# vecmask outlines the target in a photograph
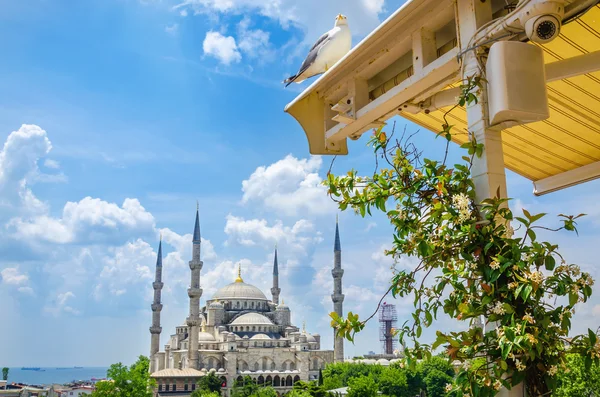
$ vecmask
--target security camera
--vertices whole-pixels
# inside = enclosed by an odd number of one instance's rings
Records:
[[[519,20],[528,38],[532,41],[541,44],[549,42],[556,38],[560,33],[561,24],[564,14],[564,1],[532,0],[519,13]]]
[[[560,34],[561,23],[557,17],[553,15],[543,15],[543,16],[531,18],[525,24],[525,31],[528,38],[532,41],[541,44],[549,42],[556,38]]]

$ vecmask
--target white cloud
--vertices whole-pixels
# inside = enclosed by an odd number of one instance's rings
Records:
[[[185,0],[174,8],[179,9],[191,9],[196,13],[213,13],[243,15],[254,12],[277,21],[286,30],[291,24],[298,27],[306,32],[306,42],[311,44],[324,32],[333,27],[335,16],[339,13],[345,14],[349,20],[351,28],[355,34],[365,35],[379,24],[379,15],[383,10],[384,0],[330,0],[326,1],[320,0]]]
[[[289,249],[297,252],[304,253],[309,245],[318,243],[322,241],[321,232],[316,232],[313,224],[309,221],[303,219],[299,220],[292,226],[284,226],[281,221],[277,221],[270,227],[266,219],[246,219],[229,214],[226,219],[225,233],[229,235],[234,241],[242,245],[247,246],[261,245],[268,248],[272,247],[277,243],[285,243]]]
[[[28,275],[19,272],[18,266],[13,268],[6,268],[0,271],[2,278],[3,283],[17,286],[21,286],[27,284],[29,280]]]
[[[151,246],[146,242],[140,239],[136,240],[114,249],[114,256],[104,258],[105,263],[99,275],[99,280],[101,287],[97,288],[96,298],[101,297],[103,292],[108,292],[108,294],[115,296],[119,296],[124,294],[129,286],[140,285],[149,287],[154,278],[154,270],[151,270],[149,266],[156,261],[156,254]]]
[[[50,152],[52,146],[45,131],[38,126],[23,124],[19,129],[9,134],[0,153],[0,206],[11,208],[18,211],[35,212],[43,211],[47,208],[33,194],[28,186],[28,182],[32,182],[39,175],[38,160]]]
[[[188,13],[188,11],[184,9],[183,8],[180,12],[180,16],[185,17],[187,17]]]
[[[236,44],[235,39],[231,36],[225,36],[218,32],[210,31],[206,35],[203,44],[203,50],[205,55],[211,56],[219,60],[223,65],[230,65],[232,62],[236,63],[241,61],[241,55]]]
[[[59,316],[62,312],[69,313],[75,315],[81,314],[81,312],[68,304],[68,301],[75,297],[75,295],[71,290],[66,292],[58,293],[55,299],[52,300],[51,304],[46,306],[44,309],[44,311],[54,316]]]
[[[365,232],[369,232],[372,229],[376,227],[377,227],[377,223],[373,222],[369,222],[366,227],[365,230]]]
[[[385,0],[362,0],[363,6],[367,9],[369,13],[373,15],[377,15],[381,13],[383,11]]]
[[[153,230],[154,224],[154,217],[140,204],[139,200],[129,198],[125,199],[121,207],[116,204],[107,202],[97,198],[86,197],[78,202],[66,202],[61,218],[54,218],[48,215],[40,215],[24,219],[20,217],[12,219],[9,223],[9,227],[14,230],[16,236],[28,239],[33,238],[62,244],[78,241],[87,241],[102,240],[115,235],[121,235],[125,233],[134,234]]]
[[[48,168],[57,169],[61,168],[60,167],[60,165],[58,161],[51,159],[46,159],[44,162],[44,166]]]
[[[240,22],[238,25],[238,48],[250,58],[256,58],[261,62],[268,62],[273,58],[274,52],[270,42],[270,33],[260,29],[250,29],[250,19],[245,17]]]
[[[268,209],[283,215],[295,216],[302,211],[317,215],[321,215],[335,212],[335,203],[328,197],[326,188],[321,185],[322,178],[318,175],[318,171],[322,163],[321,157],[314,156],[307,159],[298,159],[290,154],[283,159],[266,167],[262,166],[257,168],[248,179],[242,182],[243,197],[241,202],[246,203],[253,201],[259,201]]]
[[[166,26],[165,27],[165,32],[170,35],[174,35],[173,36],[177,34],[179,29],[179,25],[176,23],[174,23],[174,24]]]

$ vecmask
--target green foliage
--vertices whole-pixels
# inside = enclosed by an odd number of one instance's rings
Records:
[[[586,368],[600,361],[600,343],[594,331],[575,337],[565,345],[576,303],[588,301],[594,280],[575,265],[566,263],[555,244],[538,240],[537,231],[575,231],[579,216],[559,215],[560,226],[552,229],[538,224],[545,214],[534,214],[523,209],[523,216],[515,216],[498,190],[495,197],[478,201],[470,171],[476,159],[483,154],[485,147],[472,139],[461,146],[467,153],[461,162],[449,168],[444,161],[425,159],[404,133],[401,137],[388,136],[381,126],[367,143],[375,150],[377,165],[372,176],[359,176],[354,169],[339,177],[329,172],[324,183],[341,210],[351,208],[363,217],[377,211],[386,214],[394,230],[392,248],[385,253],[396,261],[402,256],[416,257],[419,263],[413,271],[394,270],[389,291],[394,297],[413,298],[414,309],[411,318],[396,332],[407,356],[407,365],[414,370],[419,360],[430,358],[434,349],[443,346],[450,360],[468,363],[476,357],[486,357],[486,366],[475,372],[463,365],[451,389],[458,395],[466,394],[481,397],[495,396],[503,385],[509,388],[525,380],[530,395],[544,395],[553,389],[558,371],[565,368],[565,354],[571,352],[582,354]],[[422,332],[443,314],[452,319],[469,321],[484,316],[499,326],[484,333],[477,327],[458,332],[437,331],[437,340],[431,345],[418,342]],[[365,326],[366,322],[350,311],[344,319],[331,312],[332,325],[340,335],[351,341]],[[482,86],[482,78],[472,76],[461,87],[460,106],[477,103],[476,90]],[[449,142],[454,136],[444,114],[445,123],[441,134]],[[443,376],[431,370],[430,382],[441,382]],[[522,232],[521,236],[514,236],[512,221]],[[416,378],[406,377],[410,388]],[[448,377],[449,372],[438,370]]]
[[[149,375],[149,359],[144,356],[139,356],[138,360],[129,367],[125,366],[121,363],[111,365],[107,371],[107,377],[112,381],[101,381],[96,384],[96,388],[91,395],[93,397],[118,397],[122,396],[135,397],[152,397],[153,393],[152,391],[155,387],[155,381]]]
[[[297,381],[293,386],[293,390],[299,392],[304,392],[313,397],[332,397],[332,394],[328,392],[326,388],[322,386],[318,385],[318,383],[312,382]]]
[[[348,397],[377,397],[378,387],[372,375],[349,379]]]
[[[447,385],[451,385],[453,382],[453,377],[437,369],[432,368],[427,374],[423,380],[426,388],[427,396],[430,397],[441,397],[446,396],[446,389]]]
[[[277,397],[277,393],[273,387],[267,386],[263,387],[256,384],[253,379],[249,376],[245,376],[242,382],[235,381],[232,390],[231,397]]]
[[[8,367],[3,367],[2,370],[2,377],[5,382],[8,379],[9,369]]]
[[[203,377],[198,381],[196,390],[191,394],[191,397],[202,397],[206,394],[211,392],[215,392],[220,393],[221,389],[222,381],[219,377],[218,378],[212,370],[207,375]]]
[[[318,385],[321,386],[323,385],[323,378],[322,369],[319,369],[318,380]]]
[[[552,397],[559,397],[584,396],[600,396],[600,367],[596,364],[592,364],[589,369],[586,369],[584,358],[580,355],[572,354],[568,354],[566,358],[567,364],[567,369],[557,374],[557,386],[553,392]]]
[[[191,397],[221,397],[221,393],[219,392],[211,392],[205,391],[201,392],[197,390],[196,389],[193,393],[192,391]]]
[[[415,396],[417,393],[410,394],[409,391],[407,376],[407,371],[397,367],[388,367],[380,375],[378,379],[379,389],[384,395],[392,397]]]

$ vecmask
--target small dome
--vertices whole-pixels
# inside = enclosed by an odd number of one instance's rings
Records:
[[[271,325],[273,324],[270,319],[261,314],[257,313],[246,313],[236,318],[230,325]]]
[[[209,306],[210,309],[222,309],[224,306],[221,302],[217,301],[213,301]]]
[[[288,311],[290,310],[288,306],[282,303],[278,305],[277,306],[276,310],[279,311]]]
[[[202,332],[201,330],[198,335],[198,341],[201,342],[215,342],[216,340],[213,335],[207,332]]]
[[[250,339],[255,340],[270,340],[271,338],[267,335],[263,333],[259,333],[261,334],[257,334],[251,337]]]
[[[386,359],[382,358],[382,359],[377,360],[377,364],[384,365],[388,365],[391,363]]]
[[[218,371],[220,373],[224,373],[225,372],[224,368],[219,368]]]
[[[309,334],[306,334],[307,342],[311,343],[315,343],[317,342],[314,336]]]

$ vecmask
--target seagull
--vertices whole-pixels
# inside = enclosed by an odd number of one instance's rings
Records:
[[[311,77],[325,72],[351,50],[351,35],[346,16],[338,14],[335,20],[334,28],[323,34],[311,48],[306,58],[303,62],[298,72],[294,75],[286,79],[283,83],[287,86],[294,82],[299,83]]]

